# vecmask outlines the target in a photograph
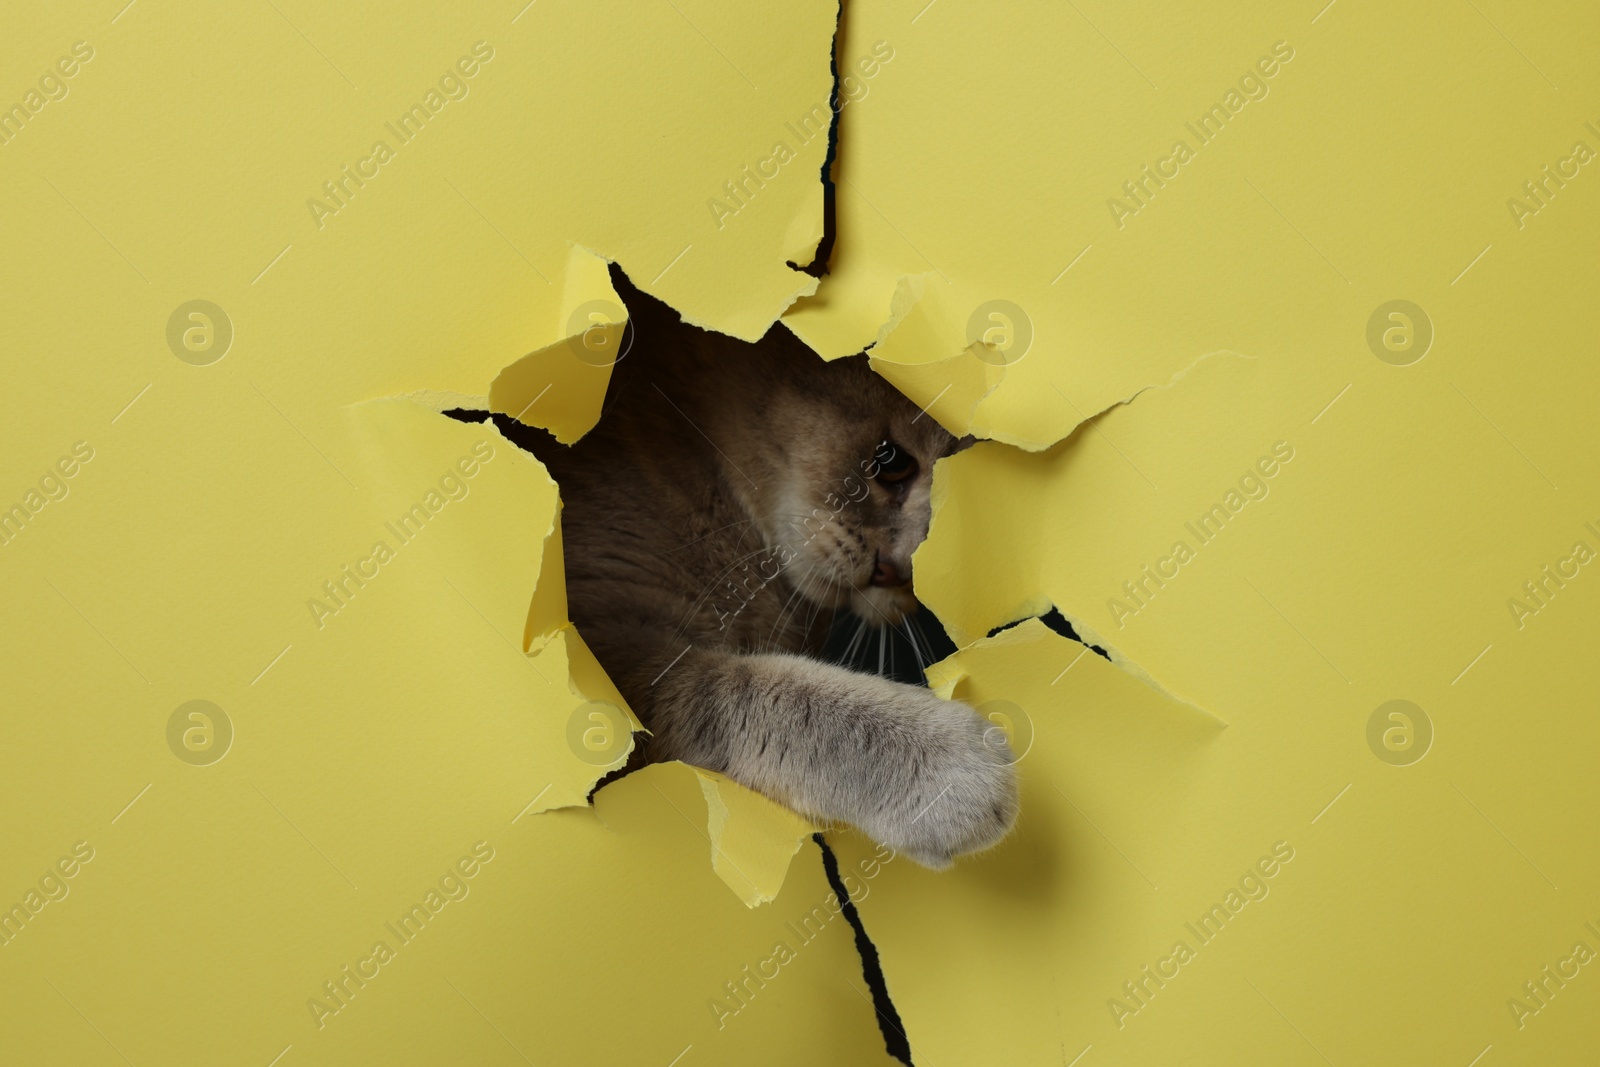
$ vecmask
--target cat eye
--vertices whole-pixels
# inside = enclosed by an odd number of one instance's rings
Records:
[[[877,480],[883,483],[891,484],[905,481],[913,477],[918,471],[917,460],[903,448],[892,441],[886,440],[878,445],[874,455],[874,461],[878,468],[876,476]]]

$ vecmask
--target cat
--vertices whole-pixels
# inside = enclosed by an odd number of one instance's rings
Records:
[[[779,323],[754,345],[684,323],[673,309],[636,290],[615,267],[612,281],[629,309],[628,348],[614,366],[600,422],[570,448],[545,438],[533,448],[560,486],[570,618],[646,728],[636,763],[677,760],[720,773],[820,823],[847,823],[930,869],[948,868],[955,856],[988,848],[1007,834],[1019,811],[1014,759],[1003,733],[966,704],[941,699],[922,689],[816,659],[834,613],[850,612],[871,626],[894,626],[919,607],[911,590],[912,554],[928,532],[933,465],[964,444],[871,370],[864,354],[825,362]]]

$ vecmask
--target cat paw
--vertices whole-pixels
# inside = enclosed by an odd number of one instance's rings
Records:
[[[984,850],[998,843],[1014,825],[1019,807],[1015,759],[1004,732],[964,703],[943,700],[921,691],[914,698],[917,705],[904,719],[906,752],[878,775],[886,796],[878,815],[862,826],[869,834],[923,866],[936,870],[948,868],[958,855]]]

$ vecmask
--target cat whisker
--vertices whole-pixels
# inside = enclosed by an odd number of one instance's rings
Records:
[[[931,665],[936,658],[931,643],[926,634],[918,633],[916,628],[908,618],[907,624],[916,638],[917,643],[924,656],[926,665]]]
[[[695,539],[668,551],[672,553],[678,552],[699,543],[709,537],[728,529],[740,526],[748,526],[753,525],[755,520],[747,519],[725,525],[700,536]]]
[[[820,603],[813,601],[805,623],[802,629],[802,639],[806,638],[812,633],[814,624],[820,611],[822,606]]]
[[[867,667],[867,657],[869,653],[871,636],[874,631],[870,623],[863,626],[862,639],[855,653],[855,666],[864,671]]]
[[[799,635],[803,643],[811,633],[818,616],[826,606],[821,598],[805,596],[792,612],[787,612],[787,619],[780,615],[782,626],[781,632],[775,625],[774,636],[781,636],[787,633],[793,626],[801,608],[810,605],[804,622],[801,626]],[[808,582],[815,577],[813,568],[807,567],[800,573],[789,572],[784,576],[795,585],[797,594],[803,594]]]
[[[857,618],[855,628],[843,649],[839,652],[837,662],[841,665],[848,665],[855,644],[859,637],[862,627],[861,621]]]
[[[764,545],[732,561],[706,586],[685,614],[682,621],[674,633],[674,643],[681,639],[707,599],[717,591],[726,577],[742,564],[765,551]]]
[[[759,651],[765,652],[770,647],[774,646],[780,634],[787,632],[787,625],[790,620],[790,607],[801,595],[800,587],[796,587],[780,609],[778,615],[768,636],[761,644]]]
[[[918,668],[919,673],[926,674],[927,663],[924,658],[915,633],[915,629],[908,618],[901,622],[901,627],[910,644],[911,649]]]
[[[844,666],[856,666],[855,657],[862,643],[868,628],[867,621],[857,616],[855,631],[840,658],[839,663]]]

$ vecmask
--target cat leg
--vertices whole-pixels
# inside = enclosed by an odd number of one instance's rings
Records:
[[[651,760],[677,759],[719,772],[820,822],[846,822],[930,868],[948,867],[956,855],[986,848],[1000,840],[1014,822],[1019,804],[1013,758],[1003,733],[965,704],[940,699],[927,690],[791,655],[691,650],[652,685],[645,701],[652,737],[647,741]]]

